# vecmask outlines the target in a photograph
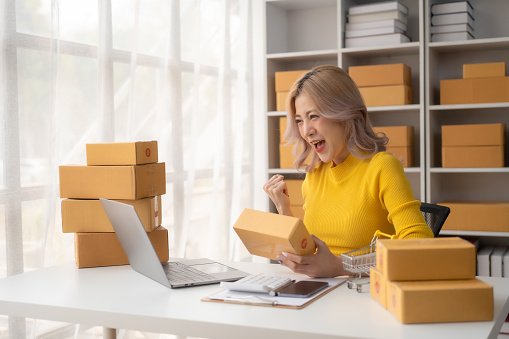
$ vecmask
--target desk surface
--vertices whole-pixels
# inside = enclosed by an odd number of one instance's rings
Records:
[[[0,314],[106,327],[209,338],[382,338],[481,338],[496,337],[509,309],[509,283],[505,278],[480,278],[494,287],[494,321],[482,322],[403,325],[391,314],[370,297],[369,293],[358,293],[344,284],[301,310],[205,302],[200,299],[221,289],[218,285],[213,285],[175,289],[169,289],[133,271],[130,266],[77,269],[74,262],[0,279]],[[290,272],[284,267],[272,264],[231,263],[231,265],[251,273],[266,272]]]

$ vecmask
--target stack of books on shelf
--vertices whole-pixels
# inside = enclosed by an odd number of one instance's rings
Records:
[[[376,246],[376,268],[370,268],[370,295],[379,303],[389,311],[402,323],[426,323],[472,321],[493,321],[493,290],[492,286],[476,278],[476,247],[468,241],[457,237],[445,238],[403,239],[378,239]]]
[[[63,165],[59,167],[60,192],[62,212],[62,232],[67,233],[75,233],[75,259],[78,268],[121,265],[129,264],[127,257],[98,198],[111,199],[134,206],[153,246],[161,262],[169,260],[168,231],[162,226],[161,203],[161,195],[166,192],[165,163],[158,163],[157,140],[146,142],[87,144],[87,165]]]
[[[411,41],[410,37],[405,34],[407,27],[408,8],[397,1],[386,2],[378,3],[354,6],[350,7],[345,28],[345,48],[370,46],[399,44]]]
[[[401,63],[399,64],[371,65],[361,66],[350,66],[348,71],[350,76],[357,85],[367,107],[378,106],[382,106],[405,105],[413,103],[413,92],[411,82],[411,71],[410,67]]]
[[[507,246],[494,246],[488,245],[480,248],[477,254],[477,263],[478,261],[477,274],[479,276],[504,277],[509,277],[509,254]]]
[[[430,30],[431,34],[431,42],[452,41],[457,41],[474,39],[474,19],[473,8],[468,1],[461,1],[457,2],[453,2],[436,4],[431,5],[431,26]]]

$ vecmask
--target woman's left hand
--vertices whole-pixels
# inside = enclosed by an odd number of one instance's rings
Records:
[[[343,268],[341,257],[338,257],[331,253],[331,252],[325,243],[321,240],[313,235],[311,235],[317,247],[317,251],[313,254],[308,256],[300,256],[295,254],[284,252],[280,255],[278,257],[280,264],[289,268],[294,272],[307,275],[310,277],[315,278],[334,277],[348,274]]]

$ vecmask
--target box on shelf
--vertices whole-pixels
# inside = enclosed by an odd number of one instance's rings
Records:
[[[285,134],[287,127],[287,117],[282,117],[278,120],[280,120],[279,124],[280,128],[280,143],[284,144],[284,143],[288,142],[285,139]]]
[[[149,164],[129,166],[97,166],[67,165],[59,166],[60,194],[60,198],[93,199],[97,199],[101,198],[110,199],[124,199],[131,200],[160,195],[165,194],[166,190],[165,167],[165,163],[156,163],[154,164]]]
[[[75,253],[76,263],[78,268],[106,266],[125,265],[129,264],[127,257],[115,233],[75,233]],[[160,226],[153,231],[148,233],[149,238],[160,261],[163,262],[168,261],[169,257],[168,238],[168,231],[164,227]]]
[[[296,81],[305,73],[310,70],[296,70],[298,71],[293,71],[275,72],[275,92],[288,92]]]
[[[92,232],[115,232],[99,200],[93,199],[65,199],[61,201],[62,221],[62,233]],[[123,203],[129,204],[134,206],[139,217],[146,231],[150,232],[161,225],[162,218],[161,211],[161,196],[157,196],[134,200],[117,200]]]
[[[302,219],[304,218],[304,212],[303,207],[304,201],[302,195],[302,184],[303,180],[298,180],[290,179],[285,181],[291,202],[290,208],[292,212],[293,216]]]
[[[411,147],[389,146],[385,149],[399,160],[400,160],[404,168],[414,167],[414,150],[413,146]]]
[[[474,245],[467,241],[458,237],[453,237],[449,238],[398,239],[378,239],[376,245],[376,267],[388,280],[397,281],[438,280],[463,279],[471,279],[475,277],[476,271],[476,250]]]
[[[439,203],[450,208],[450,213],[443,226],[442,230],[482,231],[485,232],[509,232],[509,201],[444,201]]]
[[[375,268],[370,268],[370,294],[372,298],[373,298],[385,308],[387,308],[387,293],[386,293],[388,281],[387,280],[380,271]]]
[[[397,64],[374,65],[358,66],[349,66],[349,75],[359,87],[383,86],[394,85],[406,85],[411,86],[411,71],[410,67],[402,63]]]
[[[458,147],[442,147],[442,167],[447,168],[499,168],[504,167],[504,146],[477,146],[473,147],[463,146]]]
[[[280,168],[283,169],[294,169],[294,164],[295,158],[293,154],[293,149],[294,145],[293,144],[289,145],[280,144],[279,146],[280,156]],[[309,164],[312,160],[313,159],[314,151],[311,151],[308,156],[305,162]]]
[[[413,104],[413,94],[412,87],[405,85],[392,85],[390,86],[382,86],[358,87],[365,102],[365,105],[369,107],[376,106],[383,106],[402,105]]]
[[[301,219],[297,218],[273,213],[258,211],[246,208],[240,215],[233,228],[245,246],[251,254],[277,260],[277,256],[284,252],[295,253],[301,255],[309,255],[314,253],[316,247],[314,242]]]
[[[457,146],[496,146],[505,144],[505,123],[496,123],[494,124],[476,124],[454,125],[442,125],[442,146],[448,146],[452,147]]]
[[[478,78],[460,79],[440,80],[440,105],[465,104],[490,103],[505,102],[509,102],[509,77],[491,77],[487,78]]]
[[[283,91],[285,92],[277,92],[276,95],[276,110],[279,111],[286,111],[286,102],[289,92],[287,91]]]
[[[86,149],[87,165],[135,165],[151,163],[158,163],[158,152],[157,141],[142,141],[140,142],[98,143],[90,144],[86,144]]]
[[[502,77],[506,76],[506,62],[495,62],[493,63],[488,63],[466,64],[463,65],[463,79],[474,78]]]
[[[379,127],[373,127],[375,133],[383,132],[389,139],[387,146],[387,152],[392,154],[401,161],[404,167],[414,167],[414,131],[413,126],[381,126]]]
[[[415,281],[398,282],[390,281],[387,288],[387,309],[402,323],[408,324],[413,323],[431,323],[477,321],[493,321],[493,287],[473,277],[473,279],[455,280]]]

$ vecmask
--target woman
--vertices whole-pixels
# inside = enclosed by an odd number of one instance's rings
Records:
[[[305,215],[303,221],[317,244],[316,254],[309,256],[300,256],[290,253],[282,253],[278,258],[281,263],[296,272],[305,274],[311,277],[331,277],[347,274],[342,265],[341,253],[368,246],[376,230],[402,238],[434,237],[419,209],[420,202],[414,199],[412,190],[399,160],[385,151],[388,139],[385,135],[379,136],[374,133],[361,95],[356,85],[346,72],[335,66],[326,65],[316,67],[304,75],[293,85],[287,100],[287,128],[285,139],[295,144],[294,151],[297,156],[294,167],[301,168],[310,152],[314,152],[312,163],[306,165],[306,176],[302,187]],[[280,214],[291,215],[290,202],[284,178],[280,175],[275,175],[264,185],[264,189],[274,203]]]

